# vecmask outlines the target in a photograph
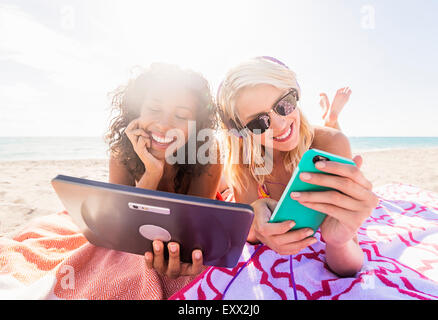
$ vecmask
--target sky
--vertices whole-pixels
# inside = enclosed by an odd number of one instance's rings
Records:
[[[107,129],[110,118],[108,93],[128,80],[136,66],[146,66],[157,61],[175,63],[202,73],[210,82],[213,93],[229,68],[250,57],[268,55],[278,58],[296,72],[302,92],[301,108],[312,124],[322,124],[319,94],[325,91],[331,100],[339,87],[351,86],[352,94],[340,117],[341,129],[349,136],[438,136],[438,99],[435,95],[438,87],[438,1],[353,0],[265,0],[207,0],[161,1],[105,0],[52,0],[0,0],[0,136],[102,136]]]

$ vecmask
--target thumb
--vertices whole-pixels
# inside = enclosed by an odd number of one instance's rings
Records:
[[[363,163],[363,158],[359,155],[355,155],[357,156],[354,156],[353,160],[356,164],[359,169],[360,169]]]
[[[266,203],[268,208],[271,212],[272,213],[273,213],[278,203],[279,202],[275,200],[270,198],[266,198]]]

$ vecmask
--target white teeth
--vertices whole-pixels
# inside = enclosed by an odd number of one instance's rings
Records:
[[[280,136],[276,137],[275,138],[275,139],[280,140],[286,138],[291,132],[291,127],[289,127],[289,130],[284,134]]]
[[[172,142],[173,140],[174,139],[164,137],[164,138],[154,135],[156,134],[151,134],[152,138],[156,141],[163,144],[168,144]]]

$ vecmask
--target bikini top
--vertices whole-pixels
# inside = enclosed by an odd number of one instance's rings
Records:
[[[258,199],[269,198],[270,198],[270,195],[265,184],[261,185],[258,185]]]

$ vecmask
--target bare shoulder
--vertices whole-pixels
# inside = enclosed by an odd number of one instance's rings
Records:
[[[352,153],[350,143],[348,138],[345,134],[340,131],[336,129],[326,127],[318,126],[314,126],[314,139],[312,144],[312,148],[318,149],[332,153],[343,157],[352,158]]]
[[[236,188],[233,188],[233,191],[236,202],[241,203],[250,204],[257,200],[258,198],[258,187],[257,183],[250,173],[248,172],[244,172],[242,177],[244,184],[241,190],[237,190]]]
[[[109,182],[112,183],[133,186],[135,186],[135,180],[131,173],[126,166],[119,161],[113,154],[111,154],[109,162]]]

